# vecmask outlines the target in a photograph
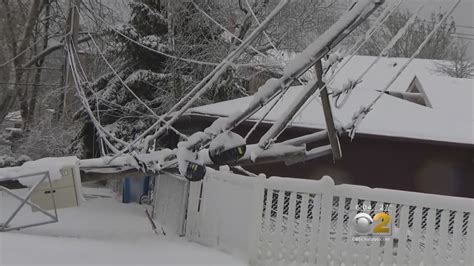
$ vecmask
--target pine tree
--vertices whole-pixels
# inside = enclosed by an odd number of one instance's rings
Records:
[[[219,37],[221,33],[218,28],[211,24],[198,14],[193,5],[185,1],[175,1],[135,0],[130,3],[131,15],[130,22],[119,27],[120,33],[147,47],[172,55],[177,58],[188,58],[205,61],[218,61],[215,50],[211,51],[212,47],[218,47],[221,41]],[[204,65],[198,65],[181,60],[164,56],[140,46],[111,30],[112,40],[108,42],[107,56],[129,88],[158,115],[165,113],[190,89],[205,76],[208,72],[212,70],[212,66]],[[101,124],[121,139],[129,141],[135,138],[157,120],[152,113],[133,96],[114,74],[109,72],[102,75],[89,86],[95,95],[89,91],[89,103],[93,108],[98,107]],[[73,152],[83,157],[94,157],[98,151],[92,151],[91,147],[97,147],[91,137],[95,130],[90,123],[86,123],[73,144]],[[172,141],[164,146],[173,146],[179,139],[171,131],[163,140]],[[200,103],[208,103],[213,101],[213,91]]]

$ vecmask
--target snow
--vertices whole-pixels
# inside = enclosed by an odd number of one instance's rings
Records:
[[[112,197],[110,190],[97,188],[85,188],[87,201],[81,207],[58,210],[59,222],[42,226],[29,228],[14,232],[0,233],[0,265],[23,264],[74,264],[78,265],[93,264],[129,265],[146,264],[160,265],[181,264],[204,265],[247,265],[244,259],[235,257],[188,241],[166,232],[167,236],[158,235],[153,232],[145,214],[143,205],[133,204],[122,204]],[[3,206],[8,203],[6,193],[1,193],[0,202]],[[14,221],[21,222],[26,217],[17,217]]]
[[[78,162],[78,158],[74,156],[70,157],[52,158],[49,157],[43,158],[38,160],[25,162],[22,166],[5,168],[0,169],[0,181],[5,180],[9,180],[18,178],[18,181],[22,184],[26,186],[31,186],[37,183],[40,175],[34,175],[35,174],[45,172],[49,172],[50,177],[52,181],[62,178],[60,170],[66,166],[75,166]],[[29,177],[17,178],[26,175],[33,175]]]
[[[188,143],[186,142],[181,142],[179,143],[178,144],[178,150],[176,156],[177,156],[178,166],[179,172],[180,172],[182,176],[186,176],[187,170],[187,169],[189,162],[197,163],[202,165],[203,164],[198,155],[199,155],[198,152],[192,151],[188,149]]]
[[[204,133],[212,135],[217,135],[225,130],[227,122],[227,119],[223,118],[218,118],[207,128],[205,129]]]
[[[20,128],[13,128],[9,127],[4,129],[7,131],[14,132],[19,132],[19,133],[24,131]]]
[[[387,95],[382,97],[360,125],[358,133],[383,136],[466,144],[474,144],[474,103],[473,90],[474,80],[438,76],[434,74],[437,61],[433,60],[415,59],[388,90],[391,91],[406,91],[414,77],[418,78],[433,108],[423,106]],[[366,106],[380,93],[376,90],[382,90],[388,81],[408,59],[404,58],[382,58],[368,73],[363,80],[352,93],[346,104],[340,109],[333,108],[336,124],[345,125],[352,121],[352,117],[362,106]],[[226,117],[240,110],[251,101],[253,97],[245,97],[239,99],[193,108],[188,113],[197,116],[209,116]],[[355,80],[372,62],[375,57],[367,56],[355,56],[337,75],[331,87],[341,87],[349,80]],[[312,101],[302,113],[294,119],[292,126],[315,129],[325,129],[325,122],[321,104],[317,101]],[[292,103],[302,87],[292,87],[264,120],[264,123],[274,123]],[[249,121],[258,121],[273,103],[271,102],[251,117]]]
[[[5,120],[13,122],[22,122],[21,113],[21,111],[14,111],[9,113],[5,116]]]
[[[249,106],[252,106],[257,104],[258,103],[262,105],[277,92],[280,88],[280,80],[275,78],[270,78],[272,79],[267,80],[265,84],[259,88],[257,93],[253,95],[252,101],[250,102]]]

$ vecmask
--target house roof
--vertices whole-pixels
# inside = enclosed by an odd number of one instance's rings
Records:
[[[440,76],[434,72],[437,62],[433,60],[415,59],[388,90],[391,91],[406,91],[416,76],[431,106],[424,106],[389,95],[383,95],[358,128],[358,133],[391,137],[474,145],[474,79],[460,79]],[[386,85],[408,59],[404,58],[382,58],[364,78],[362,83],[357,86],[344,106],[340,109],[335,108],[333,102],[333,112],[336,123],[345,125],[351,121],[354,113],[359,110],[361,106],[367,106]],[[201,116],[226,117],[245,108],[252,101],[252,96],[227,101],[193,108],[187,114]],[[322,107],[318,99],[310,103],[303,112],[294,119],[292,127],[300,127],[316,129],[325,129],[325,122]],[[371,63],[376,57],[362,56],[355,56],[337,75],[332,86],[339,86],[349,79],[356,79]],[[277,120],[283,112],[295,99],[301,87],[297,86],[290,88],[280,101],[264,120],[265,123],[271,123]],[[255,121],[260,119],[272,104],[268,104],[249,119]]]

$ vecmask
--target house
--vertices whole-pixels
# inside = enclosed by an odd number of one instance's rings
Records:
[[[437,62],[432,60],[415,59],[405,70],[380,99],[359,126],[355,138],[351,140],[348,136],[340,136],[343,158],[339,161],[333,161],[331,155],[304,162],[288,165],[281,163],[254,165],[246,167],[250,171],[269,175],[288,176],[299,178],[319,179],[325,175],[329,175],[338,183],[348,183],[376,187],[474,198],[474,79],[460,79],[442,76],[435,71]],[[372,68],[353,92],[344,106],[340,109],[333,107],[335,124],[345,125],[351,121],[353,114],[363,106],[367,106],[380,92],[409,59],[403,58],[383,58]],[[176,125],[179,129],[189,132],[203,129],[212,123],[217,117],[225,117],[245,108],[251,100],[251,96],[191,109]],[[279,138],[277,142],[325,129],[325,121],[321,105],[318,98],[309,103]],[[257,143],[260,138],[291,102],[296,96],[301,87],[291,87],[247,140],[247,144]],[[377,58],[368,56],[355,56],[338,74],[330,86],[335,87],[340,86],[349,79],[355,79]],[[234,131],[244,136],[255,123],[262,118],[271,104],[268,104],[246,121],[237,127]],[[308,146],[318,146],[323,143],[313,143]]]

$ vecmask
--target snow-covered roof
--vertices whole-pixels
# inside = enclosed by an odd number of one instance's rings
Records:
[[[365,134],[402,138],[465,144],[474,145],[474,79],[460,79],[441,76],[435,72],[437,62],[433,60],[415,59],[388,90],[403,92],[407,90],[416,76],[431,106],[425,106],[385,94],[378,102],[360,125],[357,132]],[[362,83],[358,85],[345,105],[340,109],[335,108],[333,103],[333,111],[336,122],[345,125],[351,121],[354,113],[359,110],[361,106],[367,106],[378,94],[395,74],[408,59],[404,58],[382,58],[365,77]],[[227,116],[244,109],[252,101],[252,96],[242,98],[194,108],[190,110],[188,114],[220,117]],[[292,126],[319,129],[325,128],[325,122],[321,104],[318,97],[318,101],[312,101],[302,113],[294,119]],[[339,72],[331,87],[340,86],[349,79],[356,79],[376,57],[356,56]],[[286,108],[293,102],[301,87],[291,87],[281,100],[263,122],[271,123],[277,120]],[[270,103],[252,116],[249,120],[259,120],[271,104]]]

